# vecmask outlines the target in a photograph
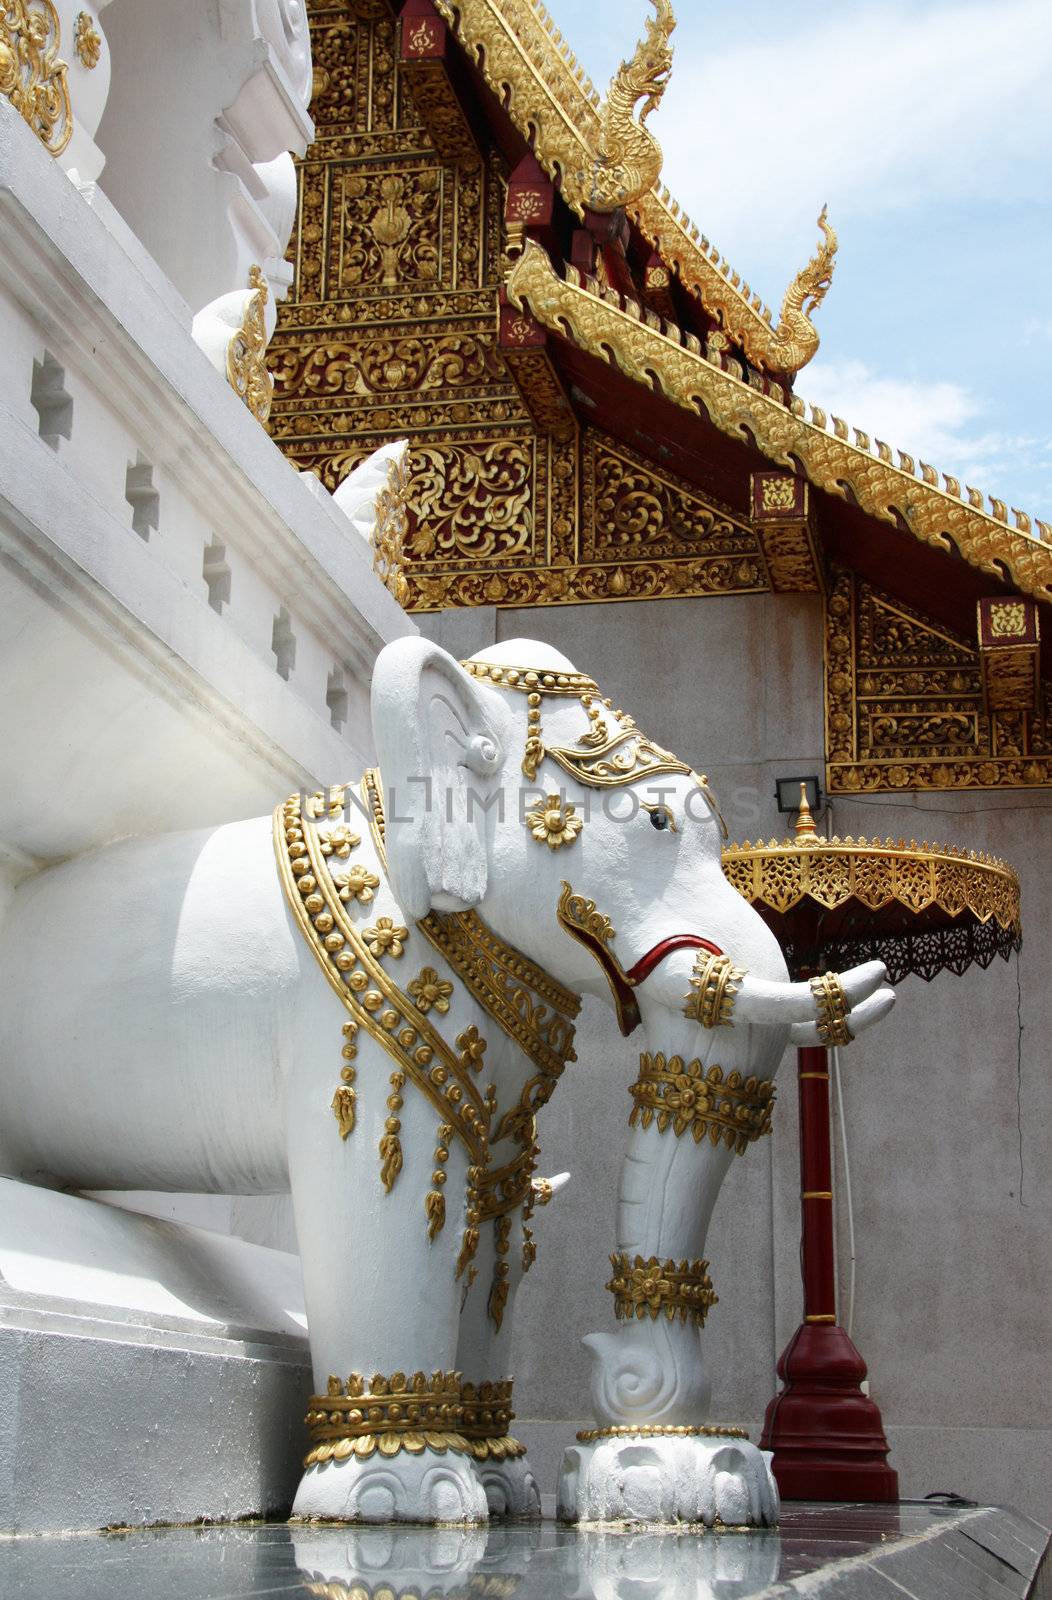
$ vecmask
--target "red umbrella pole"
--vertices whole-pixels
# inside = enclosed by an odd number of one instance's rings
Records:
[[[824,1046],[798,1049],[798,1070],[804,1319],[777,1364],[784,1388],[768,1405],[760,1447],[774,1451],[773,1469],[783,1499],[888,1502],[898,1499],[897,1473],[886,1463],[889,1451],[878,1406],[860,1389],[867,1372],[865,1362],[837,1320],[828,1055]]]

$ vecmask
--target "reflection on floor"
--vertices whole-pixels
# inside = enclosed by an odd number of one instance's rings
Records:
[[[315,1595],[323,1600],[603,1600],[741,1600],[800,1595],[885,1600],[981,1597],[985,1600],[1019,1600],[1028,1595],[1048,1539],[1047,1531],[1011,1511],[905,1502],[897,1506],[785,1506],[780,1529],[745,1533],[631,1529],[569,1529],[548,1522],[467,1530],[253,1524],[0,1539],[0,1595],[6,1600],[166,1600],[284,1600]]]

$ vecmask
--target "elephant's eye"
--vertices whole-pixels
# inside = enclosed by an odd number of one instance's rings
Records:
[[[657,831],[677,831],[674,816],[667,806],[662,804],[650,805],[645,804],[644,809],[649,813],[651,824]]]

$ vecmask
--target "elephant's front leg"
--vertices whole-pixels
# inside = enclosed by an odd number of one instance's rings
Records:
[[[711,1385],[702,1361],[699,1334],[715,1296],[703,1250],[714,1204],[734,1155],[726,1146],[660,1131],[655,1120],[631,1128],[618,1186],[616,1245],[610,1282],[618,1324],[607,1332],[592,1334],[584,1341],[594,1357],[591,1388],[594,1413],[601,1427],[703,1425],[709,1413]]]
[[[476,1262],[477,1277],[464,1297],[456,1362],[464,1377],[467,1412],[464,1425],[476,1452],[476,1470],[484,1486],[490,1513],[499,1517],[539,1517],[540,1493],[529,1462],[511,1427],[513,1400],[510,1373],[512,1323],[516,1293],[533,1258],[532,1199],[503,1214],[483,1219]]]
[[[331,1107],[332,1081],[304,1074],[290,1087],[289,1123],[290,1176],[304,1281],[315,1390],[308,1414],[311,1447],[293,1510],[298,1517],[370,1522],[478,1522],[487,1519],[486,1497],[460,1432],[461,1395],[456,1366],[459,1309],[463,1283],[455,1277],[463,1242],[469,1152],[436,1119],[435,1110],[376,1044],[366,1041],[358,1059],[354,1126],[346,1136]],[[434,1207],[427,1207],[436,1172],[444,1172],[445,1223],[436,1230]]]
[[[703,1252],[712,1211],[730,1164],[768,1127],[771,1089],[762,1064],[779,1059],[781,1041],[756,1038],[751,1052],[749,1027],[721,1037],[718,1058],[709,1033],[670,1020],[672,1052],[642,1054],[618,1196],[616,1249],[610,1283],[618,1325],[584,1340],[593,1355],[592,1398],[597,1425],[594,1437],[567,1451],[560,1483],[559,1514],[569,1520],[649,1520],[761,1525],[777,1520],[777,1494],[765,1456],[733,1431],[708,1425],[711,1386],[702,1361],[699,1335],[716,1295]]]

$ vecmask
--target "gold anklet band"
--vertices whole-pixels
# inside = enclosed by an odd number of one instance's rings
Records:
[[[578,1441],[584,1443],[610,1438],[651,1437],[705,1437],[743,1439],[748,1440],[748,1431],[744,1428],[712,1424],[692,1426],[654,1425],[619,1425],[599,1429],[579,1431],[576,1435]]]
[[[655,1121],[662,1134],[671,1126],[677,1138],[689,1130],[696,1143],[707,1135],[714,1146],[723,1145],[743,1155],[749,1144],[769,1133],[775,1095],[773,1081],[743,1076],[737,1069],[726,1074],[720,1065],[705,1066],[697,1058],[686,1064],[681,1056],[641,1054],[639,1079],[629,1088],[634,1102],[629,1121],[647,1128]]]
[[[512,1419],[512,1380],[463,1383],[459,1373],[438,1371],[430,1375],[397,1373],[389,1378],[376,1374],[369,1380],[353,1373],[344,1385],[337,1377],[330,1377],[326,1396],[312,1395],[306,1417],[313,1445],[304,1459],[304,1467],[355,1458],[367,1459],[376,1453],[390,1457],[403,1451],[417,1455],[426,1450],[464,1454],[479,1460],[516,1458],[525,1454],[525,1447],[507,1433]]]

